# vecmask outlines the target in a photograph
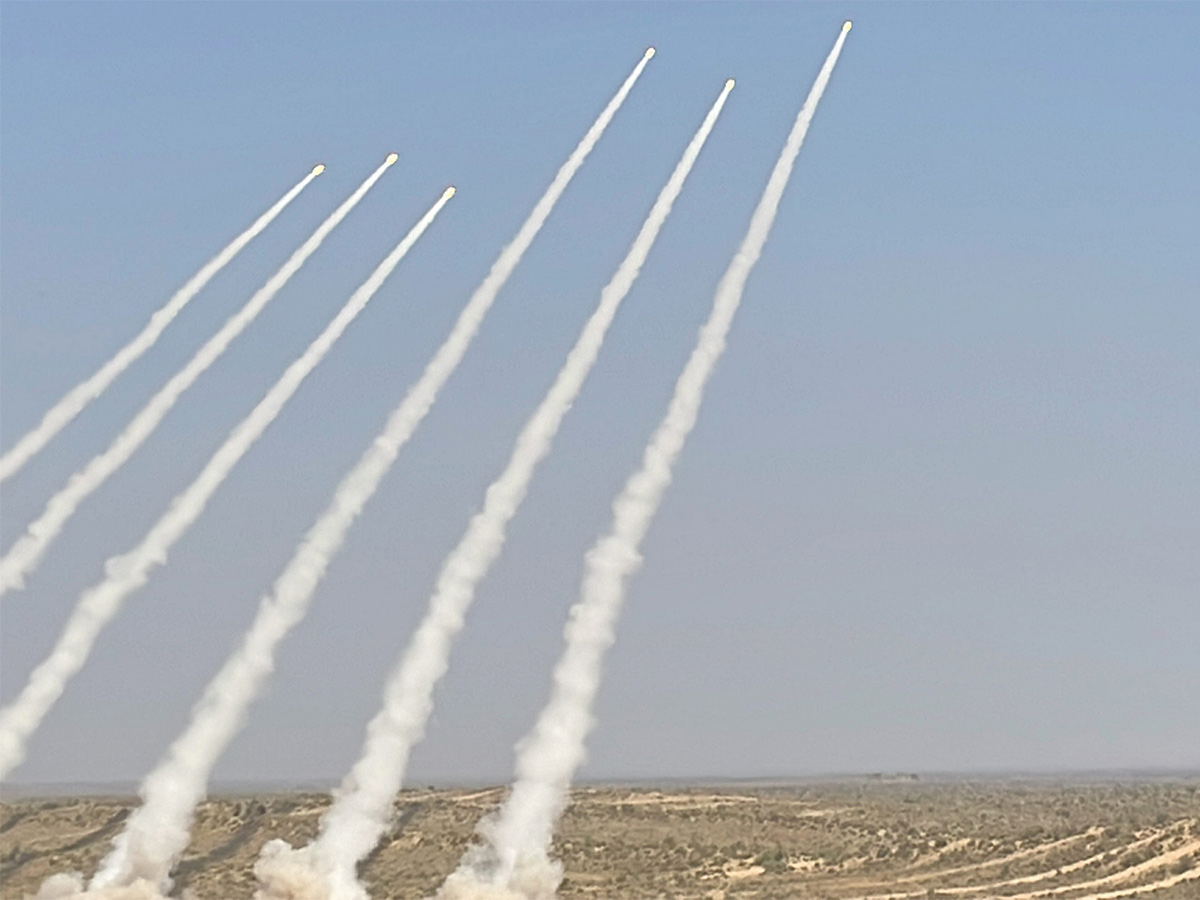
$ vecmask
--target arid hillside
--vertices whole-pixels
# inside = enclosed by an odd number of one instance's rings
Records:
[[[748,789],[578,789],[561,830],[558,848],[566,867],[563,898],[739,898],[917,898],[1099,900],[1141,896],[1161,900],[1200,899],[1200,781],[1090,784],[863,782]],[[327,797],[306,793],[215,797],[200,808],[193,844],[175,873],[176,891],[211,900],[242,900],[253,892],[252,864],[261,845],[276,836],[298,845],[312,836]],[[29,895],[51,873],[74,870],[91,873],[132,806],[129,798],[72,797],[5,802],[0,816],[0,872],[5,900]],[[375,897],[427,898],[455,865],[478,820],[498,803],[502,789],[479,791],[411,790],[399,798],[395,827],[363,869]]]

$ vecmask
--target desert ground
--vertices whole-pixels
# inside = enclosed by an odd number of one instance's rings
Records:
[[[1200,779],[1079,781],[941,781],[873,778],[852,781],[689,787],[595,787],[576,790],[556,846],[565,866],[563,898],[702,898],[708,900],[795,898],[962,898],[1105,900],[1127,897],[1179,900],[1200,898]],[[299,845],[312,837],[328,797],[314,792],[214,796],[199,809],[193,844],[175,871],[175,892],[209,900],[249,899],[254,889],[252,866],[260,846],[275,836]],[[63,871],[92,872],[135,802],[130,797],[62,796],[10,799],[0,804],[0,896],[7,899],[32,895],[46,876]],[[494,808],[504,791],[428,789],[406,790],[397,801],[394,827],[361,870],[375,897],[415,899],[429,897],[455,865],[479,818]]]

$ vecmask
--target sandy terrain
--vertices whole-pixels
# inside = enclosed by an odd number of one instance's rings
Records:
[[[843,782],[764,788],[695,789],[595,788],[576,791],[557,845],[567,868],[562,897],[644,898],[889,900],[1010,898],[1014,900],[1115,900],[1120,897],[1150,897],[1156,900],[1200,900],[1200,780],[1132,783],[966,782],[919,783]],[[300,844],[313,835],[327,798],[318,794],[256,794],[214,798],[200,809],[193,844],[175,873],[176,891],[211,900],[249,899],[253,889],[251,868],[259,847],[272,836]],[[130,798],[61,797],[5,801],[0,812],[0,898],[21,898],[34,891],[46,876],[61,871],[92,872],[130,810]],[[375,896],[415,899],[428,897],[455,864],[477,821],[501,799],[501,789],[463,791],[409,790],[398,799],[395,827],[362,870]]]

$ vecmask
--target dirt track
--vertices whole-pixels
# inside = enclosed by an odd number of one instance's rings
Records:
[[[558,843],[567,874],[562,897],[647,898],[847,900],[851,898],[1063,900],[1114,900],[1126,896],[1170,900],[1200,900],[1200,781],[1132,784],[833,783],[755,790],[584,789],[576,792]],[[325,796],[294,794],[224,797],[207,802],[199,811],[193,844],[175,872],[177,889],[206,900],[243,900],[253,893],[251,868],[259,847],[273,836],[301,844],[314,834]],[[51,873],[75,870],[91,874],[128,812],[131,800],[90,797],[6,802],[0,815],[0,898],[19,898],[31,893]],[[454,866],[479,817],[494,808],[501,791],[406,791],[397,803],[397,823],[363,868],[375,896],[418,899],[428,896]]]

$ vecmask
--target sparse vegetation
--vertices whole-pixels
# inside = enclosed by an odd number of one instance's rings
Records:
[[[637,900],[658,897],[686,900],[830,900],[902,891],[914,898],[999,898],[1031,888],[1028,883],[1006,888],[998,882],[1037,876],[1040,889],[1108,878],[1144,862],[1150,867],[1119,886],[1147,884],[1200,872],[1200,830],[1200,790],[1194,782],[1090,785],[941,783],[881,780],[754,790],[587,789],[576,793],[556,843],[568,876],[560,892],[564,899]],[[215,798],[198,809],[195,840],[177,871],[177,887],[202,900],[249,898],[253,891],[252,863],[265,840],[279,836],[296,845],[311,839],[327,800],[322,794]],[[23,898],[56,870],[93,871],[133,801],[121,799],[73,798],[4,802],[0,823],[0,871],[3,900]],[[362,871],[375,896],[412,900],[429,897],[456,864],[478,821],[502,797],[499,790],[466,792],[428,789],[405,791],[397,802],[397,823]],[[1200,876],[1146,895],[1153,900],[1194,900],[1200,896]],[[1159,867],[1153,860],[1174,853]]]

